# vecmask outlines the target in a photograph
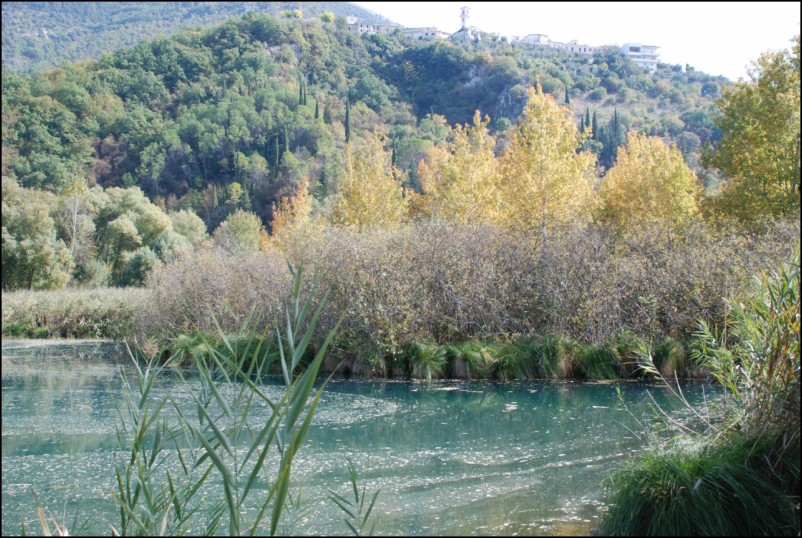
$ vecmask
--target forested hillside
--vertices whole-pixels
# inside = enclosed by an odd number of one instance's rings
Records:
[[[2,67],[26,71],[40,71],[45,68],[55,67],[65,62],[99,58],[102,53],[133,46],[144,40],[173,35],[185,26],[208,27],[250,12],[292,17],[316,17],[328,12],[342,16],[353,15],[369,23],[389,23],[384,18],[348,2],[4,2],[2,6]]]
[[[345,19],[329,12],[313,18],[273,17],[252,12],[209,30],[191,29],[104,55],[100,59],[29,74],[3,70],[3,200],[29,201],[44,211],[65,203],[45,243],[66,246],[71,254],[64,278],[22,276],[9,287],[35,287],[72,279],[119,283],[141,283],[150,265],[168,260],[179,244],[193,244],[212,231],[220,244],[236,229],[254,231],[249,241],[258,248],[260,228],[264,236],[298,209],[281,203],[289,199],[334,222],[347,223],[354,215],[342,216],[343,189],[363,197],[361,214],[379,213],[380,203],[391,215],[402,206],[377,193],[369,200],[371,186],[348,182],[357,176],[388,177],[388,185],[398,183],[404,207],[418,214],[433,214],[427,195],[437,190],[448,155],[481,147],[490,162],[513,150],[519,120],[528,102],[545,94],[580,135],[574,138],[598,189],[600,179],[613,164],[631,129],[674,145],[699,186],[714,187],[717,177],[703,168],[699,157],[705,144],[715,144],[722,133],[713,121],[717,102],[728,82],[681,66],[662,65],[650,74],[616,53],[587,56],[529,48],[491,36],[464,43],[414,41],[400,34],[364,36],[349,32]],[[136,276],[123,277],[135,251],[140,254]],[[4,245],[12,240],[10,220],[4,217]],[[166,229],[182,237],[164,239]]]

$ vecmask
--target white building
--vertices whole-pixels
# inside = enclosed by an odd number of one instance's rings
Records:
[[[392,25],[385,25],[367,24],[359,21],[357,17],[353,16],[349,16],[345,18],[348,25],[349,31],[360,34],[389,34],[398,29],[403,27]]]
[[[651,71],[657,70],[658,56],[657,50],[659,46],[636,44],[638,43],[626,43],[620,48],[620,52],[631,59],[635,63]]]
[[[550,41],[547,35],[543,34],[530,34],[518,40],[522,43],[532,45],[549,45]]]
[[[422,27],[420,28],[403,28],[402,33],[414,39],[424,40],[443,39],[447,38],[451,35],[435,27]]]

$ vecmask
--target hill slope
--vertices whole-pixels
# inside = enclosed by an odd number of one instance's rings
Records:
[[[286,12],[301,11],[302,16],[315,17],[327,12],[342,16],[353,15],[371,23],[389,23],[386,19],[348,2],[2,2],[2,65],[6,68],[28,71],[57,66],[64,62],[99,58],[102,53],[133,46],[142,41],[160,36],[171,36],[186,26],[207,27],[250,12],[281,16]]]
[[[664,64],[649,74],[618,54],[579,55],[565,52],[547,53],[490,36],[473,42],[415,41],[401,34],[361,35],[350,32],[344,18],[279,18],[251,13],[211,29],[190,29],[101,56],[100,60],[27,75],[7,73],[3,78],[3,175],[13,177],[23,186],[59,191],[79,176],[105,187],[135,185],[167,208],[193,209],[212,231],[235,206],[251,210],[269,222],[272,204],[308,177],[313,195],[322,200],[331,190],[342,168],[346,129],[357,142],[375,132],[386,133],[385,146],[393,151],[396,164],[407,173],[409,187],[417,188],[417,165],[429,149],[446,141],[449,124],[469,122],[476,110],[489,115],[500,140],[523,108],[528,86],[537,84],[573,109],[576,121],[595,127],[590,149],[597,153],[603,168],[610,165],[629,128],[674,140],[694,167],[702,144],[717,139],[710,115],[726,80]]]

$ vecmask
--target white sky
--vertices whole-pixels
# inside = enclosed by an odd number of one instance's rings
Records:
[[[460,29],[460,7],[466,6],[470,8],[468,25],[509,37],[534,33],[547,34],[552,41],[567,42],[574,39],[589,45],[622,44],[628,42],[659,46],[660,61],[670,64],[690,65],[710,75],[723,75],[733,81],[747,78],[747,68],[763,53],[770,50],[790,49],[792,37],[800,33],[800,2],[352,2],[407,27],[435,26],[450,33]]]

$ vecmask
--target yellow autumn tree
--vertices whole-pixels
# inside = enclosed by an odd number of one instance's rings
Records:
[[[658,137],[651,137],[640,133],[629,133],[627,147],[620,148],[616,163],[606,174],[599,190],[601,220],[611,223],[620,230],[631,229],[651,221],[660,220],[678,225],[682,225],[699,212],[698,202],[701,191],[697,177],[686,163],[682,154],[674,145],[668,146]]]
[[[539,85],[529,89],[527,102],[520,120],[511,131],[509,144],[499,157],[502,180],[502,216],[507,226],[539,233],[542,239],[546,239],[550,230],[562,224],[576,220],[585,220],[590,217],[594,198],[593,186],[595,163],[595,155],[587,151],[581,152],[577,151],[589,133],[580,133],[574,123],[570,109],[560,106],[550,94],[544,94]]]
[[[354,147],[350,144],[346,145],[345,158],[345,168],[338,182],[335,194],[331,219],[334,224],[365,229],[378,226],[391,226],[397,224],[406,216],[407,202],[403,186],[403,175],[391,165],[391,155],[384,150],[382,141],[379,136],[375,136],[365,145]]]
[[[270,238],[275,245],[281,248],[284,243],[289,240],[299,231],[308,231],[313,222],[310,216],[312,209],[312,197],[309,191],[309,183],[308,178],[303,178],[296,188],[295,192],[290,196],[282,197],[277,206],[274,202],[272,209],[271,230]]]
[[[473,119],[473,125],[457,125],[453,131],[453,139],[448,147],[435,147],[430,150],[426,159],[419,164],[418,175],[424,195],[423,212],[429,216],[440,217],[457,223],[484,222],[497,222],[499,218],[499,180],[498,163],[494,154],[495,138],[490,135],[488,129],[489,117],[483,121],[477,110]]]

